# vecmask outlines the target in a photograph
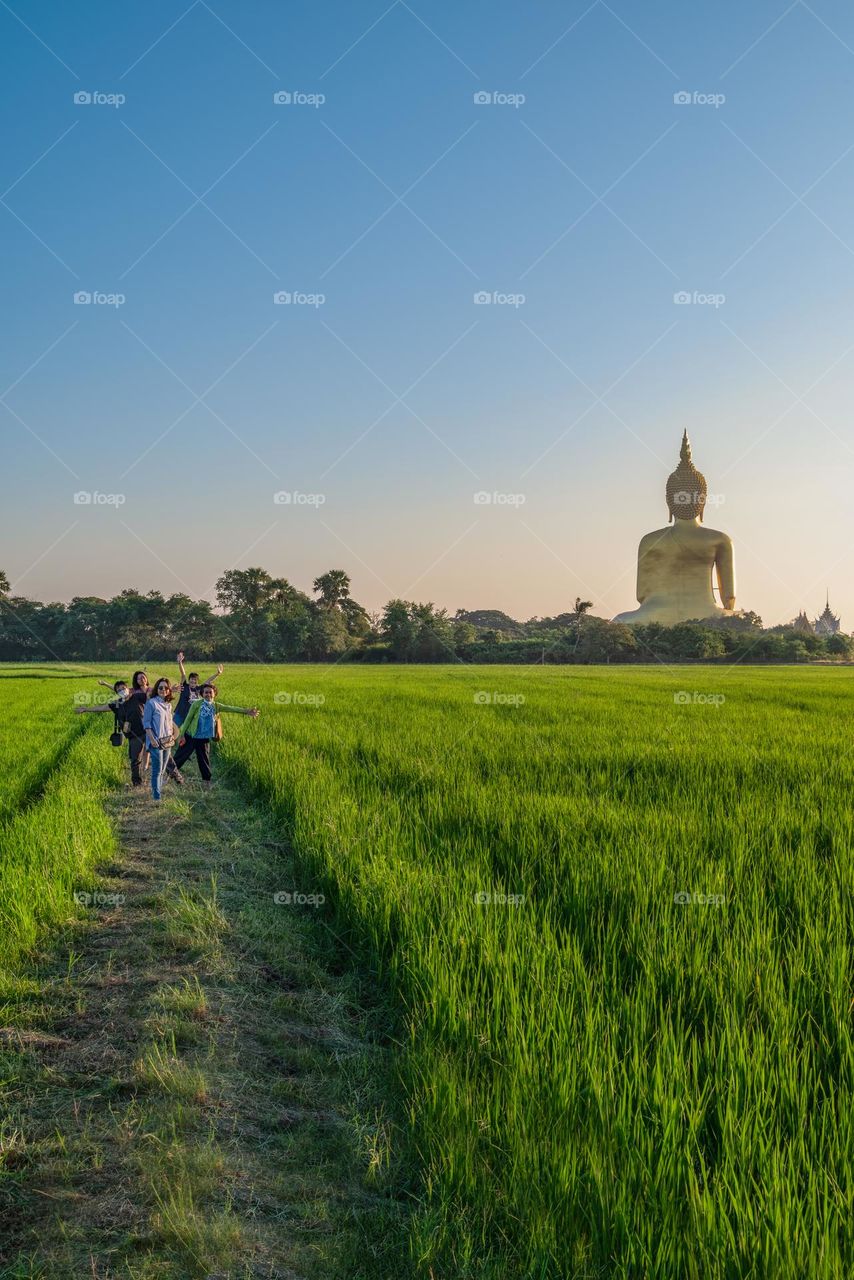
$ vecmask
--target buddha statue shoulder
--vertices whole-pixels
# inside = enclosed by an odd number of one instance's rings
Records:
[[[693,464],[687,430],[683,435],[679,465],[667,480],[666,499],[670,515],[668,526],[644,535],[638,548],[637,591],[638,609],[618,615],[613,621],[631,624],[656,623],[671,625],[683,621],[729,615],[735,610],[735,575],[733,545],[727,534],[702,525],[707,496],[706,480]],[[714,598],[716,585],[720,603]]]

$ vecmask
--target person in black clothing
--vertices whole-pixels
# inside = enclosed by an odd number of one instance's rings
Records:
[[[140,776],[140,752],[137,748],[137,742],[141,738],[143,747],[145,740],[141,729],[147,683],[144,673],[138,671],[134,676],[134,689],[143,695],[141,705],[124,680],[117,680],[112,687],[116,696],[115,700],[89,707],[79,706],[75,708],[76,713],[102,713],[110,711],[114,713],[117,730],[125,734],[128,739],[129,756],[132,774],[135,784]],[[144,685],[136,685],[139,678],[144,681]],[[135,732],[138,722],[139,732]],[[99,684],[106,685],[103,680]]]
[[[112,686],[103,681],[97,682],[104,687],[112,688],[115,695],[115,700],[101,704],[95,704],[89,707],[85,706],[75,706],[75,712],[79,714],[90,713],[101,713],[109,711],[113,712],[117,720],[121,723],[125,721],[124,705],[129,695],[129,691],[126,680],[117,680]]]
[[[128,739],[128,752],[133,786],[142,786],[142,774],[148,765],[148,753],[145,732],[143,726],[143,716],[148,695],[149,682],[145,671],[139,670],[133,674],[131,692],[124,705]]]

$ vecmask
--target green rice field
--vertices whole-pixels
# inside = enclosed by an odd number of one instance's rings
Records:
[[[471,1280],[672,1277],[676,1280],[793,1277],[825,1280],[854,1274],[854,1058],[852,970],[852,673],[830,668],[339,667],[230,667],[219,685],[223,700],[261,708],[259,721],[228,716],[214,769],[233,778],[295,851],[301,882],[286,889],[325,897],[324,917],[359,963],[370,964],[397,1021],[400,1125],[382,1159],[405,1166],[406,1194],[414,1198],[409,1259],[388,1274]],[[0,871],[0,964],[10,970],[57,917],[55,886],[109,853],[112,838],[99,798],[123,779],[124,755],[108,747],[111,717],[73,717],[73,696],[110,672],[55,668],[36,681],[30,668],[0,671],[8,730],[35,734],[25,776],[8,744],[0,775],[5,840]]]

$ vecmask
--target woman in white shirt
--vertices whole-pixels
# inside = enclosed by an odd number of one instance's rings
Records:
[[[151,763],[151,780],[152,796],[155,801],[160,801],[174,738],[173,714],[171,704],[173,697],[170,681],[164,678],[157,681],[145,706],[143,717],[143,724],[150,753]]]

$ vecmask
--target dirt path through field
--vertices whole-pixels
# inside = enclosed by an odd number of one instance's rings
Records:
[[[45,1280],[228,1280],[252,1277],[322,1280],[388,1275],[398,1250],[398,1275],[406,1275],[403,1210],[382,1187],[387,1173],[387,1125],[381,1096],[389,1068],[378,1011],[364,1012],[371,993],[313,905],[274,902],[274,893],[317,893],[316,887],[295,881],[292,863],[261,815],[225,779],[207,794],[190,782],[156,806],[146,794],[124,788],[108,801],[118,836],[116,864],[102,872],[96,890],[116,902],[98,900],[39,961],[0,1014],[0,1058],[4,1113],[0,1155],[12,1175],[0,1205],[1,1276]]]

